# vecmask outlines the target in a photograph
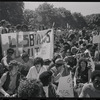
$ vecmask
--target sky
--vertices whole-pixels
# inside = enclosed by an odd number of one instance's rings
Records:
[[[85,16],[88,15],[92,14],[96,14],[100,13],[100,2],[48,2],[46,3],[53,4],[55,8],[56,6],[58,8],[59,7],[63,7],[67,9],[65,10],[69,10],[72,12],[70,13],[76,12],[80,13]],[[39,5],[45,3],[43,2],[24,2],[25,4],[25,9],[28,9],[35,10],[35,7],[36,9]]]

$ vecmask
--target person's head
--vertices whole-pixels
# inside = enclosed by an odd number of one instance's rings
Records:
[[[26,80],[22,80],[19,85],[18,90],[18,97],[28,97],[26,98],[31,97],[43,97],[42,93],[43,89],[43,86],[41,82],[35,79],[31,80],[27,79]]]
[[[28,31],[28,26],[24,24],[23,26],[22,24],[22,31],[24,32]]]
[[[41,74],[40,74],[39,78],[43,85],[44,86],[48,86],[52,79],[51,80],[52,76],[52,72],[50,71],[46,71],[44,72]]]
[[[34,66],[37,67],[42,67],[43,65],[43,59],[40,57],[36,57],[34,60]]]
[[[89,50],[91,50],[93,46],[92,44],[89,44],[85,47]]]
[[[10,48],[8,49],[7,50],[7,56],[10,57],[14,54],[14,49]]]
[[[18,72],[19,68],[19,62],[15,61],[17,60],[12,60],[11,62],[10,60],[9,67],[9,71],[13,73],[14,74]]]
[[[80,58],[78,63],[79,65],[79,66],[80,69],[84,69],[85,71],[86,66],[87,68],[88,63],[86,59],[84,58]]]
[[[95,89],[100,90],[100,70],[96,70],[92,72],[91,76],[91,80]]]
[[[71,53],[74,54],[76,54],[78,52],[78,48],[76,47],[72,47],[71,49]]]
[[[79,47],[81,53],[84,53],[86,49],[83,45],[80,45],[80,49]]]
[[[51,62],[51,60],[47,59],[44,60],[44,65],[49,65]]]
[[[62,71],[61,70],[64,66],[64,61],[60,58],[58,58],[55,62],[55,66],[58,72]]]
[[[53,57],[53,58],[54,63],[57,58],[61,58],[61,55],[59,53],[55,53]]]
[[[6,20],[1,20],[1,26],[5,27],[6,25]]]
[[[28,62],[29,61],[29,57],[28,52],[27,54],[26,52],[22,54],[21,58],[22,58],[24,62]]]
[[[16,31],[21,31],[22,29],[21,25],[19,23],[16,27]]]

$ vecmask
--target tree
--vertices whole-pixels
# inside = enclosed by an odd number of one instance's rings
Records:
[[[21,24],[23,20],[23,16],[24,4],[23,2],[0,2],[0,20],[3,20],[4,19],[8,21],[12,24],[14,25],[19,24]]]

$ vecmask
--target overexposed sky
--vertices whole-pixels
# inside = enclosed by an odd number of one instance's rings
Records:
[[[59,7],[63,7],[67,9],[65,10],[69,10],[73,13],[74,12],[79,12],[83,15],[85,16],[86,15],[95,14],[100,13],[100,2],[48,2],[46,3],[53,4],[55,8],[56,6],[58,8]],[[25,4],[25,9],[28,9],[35,10],[35,7],[36,9],[39,5],[45,3],[43,2],[24,2]]]

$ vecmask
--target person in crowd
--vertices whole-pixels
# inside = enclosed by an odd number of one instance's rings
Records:
[[[90,83],[88,83],[84,84],[84,85],[81,92],[79,96],[81,98],[86,98],[84,97],[90,98],[99,97],[100,99],[100,70],[96,70],[92,72],[91,77],[92,82]]]
[[[53,79],[54,84],[58,86],[59,80],[61,76],[66,76],[70,74],[70,70],[69,72],[68,67],[65,63],[62,58],[58,58],[57,60],[56,58],[55,65],[55,66],[50,69],[53,73],[54,81]]]
[[[28,79],[38,79],[40,74],[44,72],[44,71],[48,71],[47,70],[45,66],[43,66],[43,59],[40,57],[36,57],[34,60],[34,66],[33,66],[30,68],[28,73],[26,77]]]
[[[19,23],[16,27],[16,32],[21,32],[22,31],[22,27]]]
[[[35,97],[45,97],[43,89],[43,85],[42,84],[39,80],[33,79],[34,80],[26,79],[24,80],[22,80],[19,85],[18,90],[18,97],[24,98]]]
[[[46,70],[49,70],[49,66],[51,62],[51,60],[47,59],[46,60],[45,58],[44,63],[43,65],[48,69]]]
[[[8,24],[6,25],[7,29],[7,33],[10,33],[11,24]]]
[[[25,52],[24,52],[21,57],[22,58],[22,62],[21,62],[23,66],[22,67],[20,70],[21,70],[21,74],[25,76],[26,78],[26,74],[27,75],[30,68],[34,65],[34,61],[32,57],[28,57],[30,56]]]
[[[0,62],[0,79],[1,77],[2,76],[4,72],[4,68],[2,64]]]
[[[8,31],[6,30],[8,30],[6,26],[6,20],[1,20],[0,24],[1,22],[0,33],[1,34],[8,33]]]
[[[1,62],[4,68],[4,72],[7,71],[8,71],[9,63],[9,62],[14,59],[12,57],[14,53],[14,49],[10,48],[8,49],[7,50],[7,55],[1,59]]]
[[[83,84],[90,82],[90,77],[91,77],[91,69],[90,66],[88,66],[88,63],[86,59],[83,58],[79,59],[78,66],[76,67],[75,76],[74,76],[74,88],[75,88],[75,90],[77,92],[77,95],[79,95],[82,88]],[[80,88],[80,89],[79,88]],[[79,90],[78,89],[79,89]],[[78,91],[77,91],[78,90]]]
[[[50,71],[46,71],[44,72],[41,74],[40,74],[39,78],[43,85],[43,87],[45,94],[46,97],[57,97],[56,88],[57,90],[56,84],[55,86],[52,82],[52,74],[54,74]]]
[[[89,54],[87,56],[91,57],[91,52],[93,45],[92,44],[88,44],[86,47],[86,49],[84,53],[85,53]]]
[[[24,24],[22,26],[22,30],[23,32],[27,32],[28,30],[28,26]]]
[[[78,66],[77,66],[74,78],[74,86],[76,86],[78,82],[81,83],[83,83],[90,82],[91,70],[89,65],[88,67],[88,63],[86,59],[84,58],[80,58],[78,64]]]
[[[49,66],[47,70],[49,70],[53,67],[55,66],[55,62],[57,58],[62,58],[60,54],[59,53],[55,53],[52,60],[51,59],[51,64],[50,62]]]
[[[11,62],[10,60],[9,66],[9,70],[3,74],[0,80],[0,92],[1,94],[0,95],[5,97],[9,97],[12,96],[12,97],[17,95],[17,90],[19,85],[20,79],[20,74],[18,70],[19,70],[19,64],[16,60],[12,60]]]

